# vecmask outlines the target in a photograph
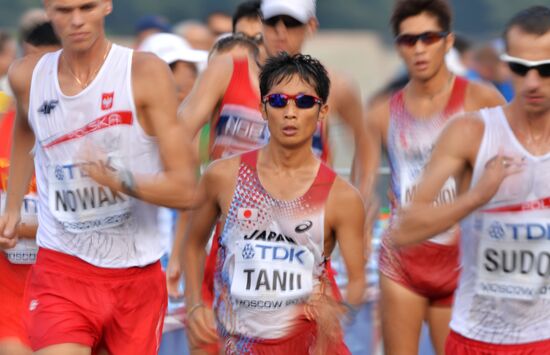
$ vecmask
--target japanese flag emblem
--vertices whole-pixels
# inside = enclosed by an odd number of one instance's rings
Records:
[[[112,93],[104,93],[102,94],[101,107],[102,110],[108,110],[112,108],[114,99],[114,92],[110,92]]]
[[[258,217],[258,210],[254,208],[239,208],[238,211],[238,218],[239,220],[248,221],[256,221]]]

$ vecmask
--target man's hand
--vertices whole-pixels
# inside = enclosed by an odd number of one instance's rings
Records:
[[[477,201],[478,205],[481,206],[489,202],[497,192],[500,186],[506,177],[519,173],[523,170],[525,163],[524,158],[515,158],[498,154],[491,159],[486,163],[484,172],[473,189],[478,200]]]
[[[0,249],[8,249],[12,248],[16,245],[18,240],[17,233],[18,226],[20,222],[20,214],[7,212],[0,217]]]
[[[197,304],[189,308],[186,318],[187,326],[186,331],[190,344],[190,349],[196,349],[211,344],[217,343],[219,339],[216,329],[216,326],[212,309],[207,307],[201,303],[202,304]]]

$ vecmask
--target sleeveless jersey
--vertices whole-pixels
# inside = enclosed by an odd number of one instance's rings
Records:
[[[257,150],[242,155],[237,183],[220,241],[214,283],[214,308],[224,336],[237,336],[242,338],[241,346],[254,339],[278,339],[288,335],[303,315],[303,305],[325,271],[327,260],[324,255],[324,212],[326,200],[335,178],[335,173],[322,163],[313,184],[303,196],[291,201],[283,201],[273,198],[262,186],[256,171]]]
[[[431,155],[432,150],[438,137],[444,128],[450,117],[463,112],[463,108],[467,81],[460,77],[456,77],[449,100],[445,109],[439,114],[427,119],[414,117],[405,107],[404,90],[399,91],[393,95],[390,101],[390,116],[387,143],[387,148],[391,172],[391,189],[399,205],[407,205],[411,201],[420,176]],[[450,178],[445,184],[437,198],[437,203],[442,204],[451,202],[456,197],[456,185],[454,179]],[[458,228],[454,227],[449,230],[434,237],[429,241],[441,244],[454,244]]]
[[[9,173],[12,132],[15,119],[15,111],[11,103],[11,99],[4,92],[0,92],[0,113],[3,117],[0,121],[0,215],[4,213],[7,196],[8,177]],[[7,258],[11,263],[18,264],[34,264],[38,248],[34,239],[20,238],[14,248],[3,250]],[[21,223],[33,224],[37,224],[37,205],[36,186],[34,177],[29,187],[29,191],[24,197],[21,209]]]
[[[45,54],[37,64],[33,74],[30,93],[29,120],[36,137],[34,152],[39,201],[39,226],[37,241],[39,246],[78,257],[96,266],[111,268],[142,266],[158,261],[163,252],[158,234],[156,206],[111,190],[94,182],[81,168],[85,164],[98,164],[114,173],[124,168],[138,175],[159,173],[162,169],[156,138],[147,135],[140,126],[136,112],[132,89],[132,50],[113,45],[95,79],[77,95],[67,96],[61,92],[58,79],[58,64],[61,51]],[[83,162],[80,153],[86,148],[98,153],[96,161]]]
[[[270,135],[267,123],[258,109],[261,99],[253,88],[249,74],[248,58],[233,58],[233,73],[229,84],[223,98],[217,118],[213,121],[210,130],[210,159],[214,160],[242,153],[259,148],[267,143]],[[330,157],[326,123],[322,120],[314,134],[312,146],[314,152],[322,161],[327,162]]]
[[[484,342],[499,344],[518,344],[550,339],[550,184],[550,153],[540,156],[531,155],[521,144],[512,131],[501,107],[481,110],[481,115],[485,128],[473,171],[471,186],[475,186],[485,170],[486,163],[498,153],[524,160],[525,166],[520,173],[506,177],[492,200],[468,216],[462,223],[461,253],[463,266],[452,315],[451,328],[465,337]]]

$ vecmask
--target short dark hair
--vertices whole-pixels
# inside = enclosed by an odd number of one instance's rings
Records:
[[[450,6],[446,0],[398,0],[393,10],[390,22],[395,36],[399,35],[401,23],[407,18],[419,15],[424,12],[425,12],[435,17],[442,31],[451,31],[452,13]]]
[[[504,30],[503,37],[507,48],[508,44],[507,38],[510,31],[513,27],[517,27],[526,33],[541,36],[550,31],[550,8],[543,6],[533,6],[519,12],[510,19],[507,23]]]
[[[454,48],[458,51],[460,55],[462,55],[473,48],[472,42],[466,37],[462,35],[458,34],[455,34]]]
[[[263,67],[260,76],[260,92],[262,97],[268,94],[272,87],[286,80],[289,81],[296,75],[302,80],[314,88],[319,98],[325,103],[329,95],[330,85],[330,80],[327,72],[324,66],[317,60],[308,55],[298,54],[291,56],[285,52],[274,57],[269,58]]]
[[[232,30],[234,34],[236,30],[236,25],[239,20],[243,18],[258,19],[262,18],[260,7],[261,7],[261,1],[257,0],[249,0],[240,4],[236,9],[233,15],[232,20]]]
[[[259,54],[259,49],[257,45],[253,41],[247,37],[241,34],[232,34],[220,38],[220,39],[215,42],[210,51],[209,56],[216,52],[225,52],[230,50],[240,45],[248,49],[253,56],[257,58]]]
[[[35,25],[22,33],[22,38],[23,42],[28,43],[36,47],[43,46],[60,46],[61,44],[60,40],[57,36],[50,21]]]

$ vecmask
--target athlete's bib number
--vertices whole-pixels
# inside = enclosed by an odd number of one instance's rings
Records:
[[[481,295],[521,300],[550,299],[550,253],[548,237],[549,229],[548,223],[503,223],[499,221],[489,219],[484,221],[479,227],[482,232],[480,238],[479,252],[477,258],[478,277],[476,283],[476,293]]]
[[[34,264],[36,257],[38,251],[38,247],[35,240],[33,239],[20,238],[14,248],[4,250],[7,257],[10,262],[16,264]],[[21,209],[21,224],[37,224],[37,205],[38,203],[36,195],[32,194],[27,194],[24,198]],[[6,197],[5,193],[0,192],[0,214],[2,214],[5,209]]]
[[[74,233],[86,232],[119,226],[124,223],[130,218],[131,203],[129,197],[119,192],[114,191],[93,181],[81,168],[82,164],[76,163],[60,164],[50,166],[48,170],[49,194],[49,207],[53,215],[63,226],[66,231]],[[103,164],[104,168],[116,171],[111,158],[106,161],[95,164]]]
[[[270,242],[248,241],[239,241],[236,246],[235,263],[231,288],[231,293],[236,303],[247,308],[266,309],[275,309],[302,302],[311,294],[313,286],[313,271],[314,259],[313,255],[306,247],[294,245]]]

